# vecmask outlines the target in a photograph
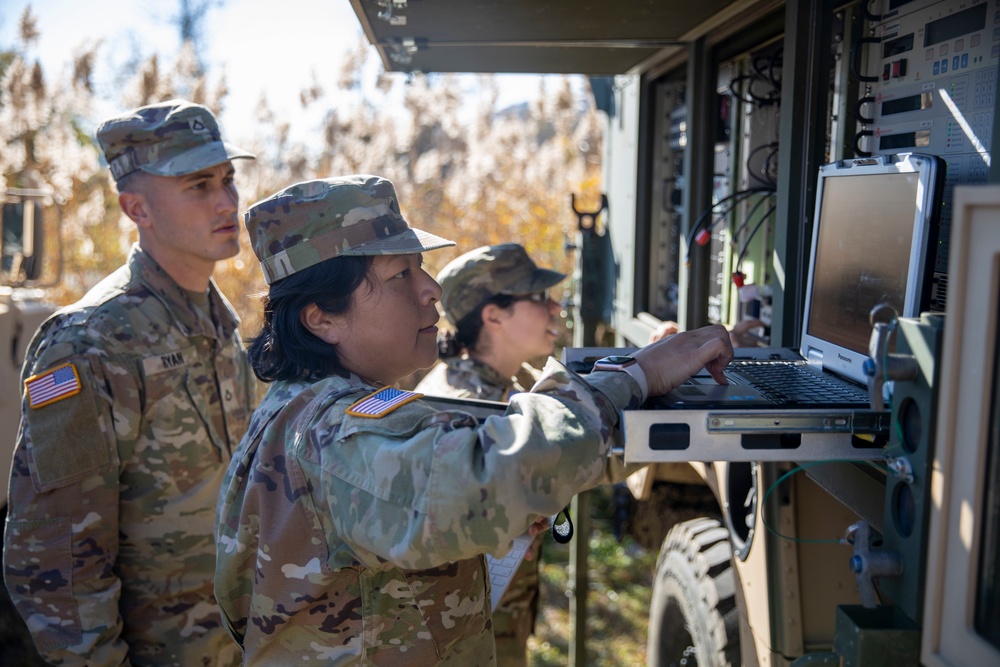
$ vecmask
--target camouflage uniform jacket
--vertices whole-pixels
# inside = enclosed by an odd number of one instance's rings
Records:
[[[515,378],[505,378],[490,366],[470,357],[456,357],[445,358],[433,368],[420,382],[415,390],[424,394],[460,398],[470,398],[506,402],[512,394],[528,390],[537,378],[537,371],[525,364]]]
[[[5,583],[43,658],[65,665],[207,665],[239,663],[238,649],[223,628],[214,595],[214,510],[231,451],[245,432],[251,409],[253,380],[237,330],[237,316],[213,283],[206,300],[212,313],[206,313],[137,245],[124,265],[92,289],[81,301],[56,313],[43,324],[31,342],[22,372],[24,380],[70,363],[77,374],[79,392],[35,408],[28,392],[22,398],[22,427],[14,454],[5,542]]]
[[[532,392],[514,395],[505,414],[479,421],[464,411],[438,412],[420,400],[410,402],[377,419],[346,414],[349,407],[375,390],[355,378],[332,376],[313,383],[278,382],[270,386],[232,463],[220,498],[216,592],[229,629],[245,649],[245,665],[495,665],[485,552],[502,556],[535,518],[559,512],[576,492],[600,480],[619,416],[618,408],[639,404],[638,385],[625,373],[599,373],[588,383],[552,360]]]

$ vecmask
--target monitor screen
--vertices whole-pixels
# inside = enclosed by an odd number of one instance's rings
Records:
[[[878,303],[887,303],[903,316],[907,292],[907,278],[910,272],[915,218],[923,195],[919,174],[914,171],[828,177],[823,184],[819,213],[812,292],[809,309],[807,334],[859,353],[866,353],[871,335],[869,313]]]

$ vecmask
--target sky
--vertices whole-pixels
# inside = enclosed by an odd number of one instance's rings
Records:
[[[302,115],[298,92],[312,83],[314,76],[327,91],[333,90],[344,52],[354,49],[365,37],[348,0],[223,0],[207,13],[203,31],[206,65],[212,82],[224,71],[230,92],[220,119],[225,134],[236,139],[249,133],[252,113],[263,91],[278,116],[292,121],[293,139],[303,140],[321,119]],[[74,0],[0,0],[0,46],[16,44],[18,21],[26,5],[31,5],[41,37],[29,56],[39,58],[49,80],[55,80],[68,65],[74,52],[101,39],[96,77],[99,95],[111,85],[107,73],[119,67],[137,50],[144,55],[156,50],[171,64],[180,42],[175,20],[181,0],[102,0],[93,3]],[[540,77],[529,75],[500,75],[500,107],[536,97]],[[370,66],[377,67],[378,57],[371,46]],[[120,111],[111,107],[104,116]]]

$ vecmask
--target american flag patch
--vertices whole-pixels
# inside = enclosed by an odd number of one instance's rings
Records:
[[[346,413],[353,416],[368,418],[378,418],[390,413],[399,407],[424,395],[422,394],[391,388],[385,388],[360,400],[348,408]]]
[[[81,391],[81,383],[75,367],[72,363],[67,363],[45,373],[33,376],[25,380],[25,388],[28,398],[30,408],[39,408],[77,394]]]

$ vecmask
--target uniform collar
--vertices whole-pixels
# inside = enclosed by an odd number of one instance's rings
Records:
[[[154,259],[137,244],[133,244],[127,261],[130,268],[157,299],[171,312],[177,325],[188,335],[200,335],[213,338],[228,339],[236,331],[239,321],[232,307],[219,290],[213,280],[209,280],[209,304],[211,312],[206,312],[194,304],[183,289],[158,265]]]
[[[475,373],[487,383],[497,387],[501,387],[509,389],[514,387],[513,378],[503,376],[492,367],[471,357],[455,357],[447,360],[447,363],[454,368],[462,371]]]

